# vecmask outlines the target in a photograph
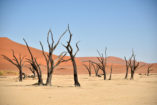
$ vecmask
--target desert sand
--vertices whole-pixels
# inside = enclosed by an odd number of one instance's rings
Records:
[[[146,65],[144,67],[137,70],[134,80],[124,80],[125,72],[125,61],[121,58],[110,56],[107,61],[107,69],[106,71],[108,75],[110,71],[110,67],[112,64],[113,70],[112,80],[103,80],[103,77],[99,78],[94,76],[94,71],[92,68],[92,77],[89,77],[87,70],[83,66],[84,61],[91,60],[97,62],[97,57],[77,57],[76,60],[78,71],[79,77],[79,81],[82,87],[74,87],[73,82],[73,70],[71,62],[67,62],[62,64],[55,69],[52,81],[53,86],[38,86],[32,85],[37,82],[37,79],[33,80],[27,77],[23,82],[18,82],[18,71],[16,67],[10,63],[5,60],[0,56],[0,105],[157,105],[157,75],[155,75],[157,72],[157,63],[153,63],[153,71],[150,72],[154,74],[152,75],[148,76],[144,75],[147,71],[147,67],[148,63],[139,62]],[[12,54],[11,49],[14,49],[16,57],[20,54],[23,56],[29,57],[29,54],[25,45],[20,44],[13,41],[7,38],[0,38],[0,55],[1,55],[5,55],[12,59]],[[30,47],[33,54],[37,59],[37,60],[41,65],[42,72],[44,76],[44,81],[46,78],[46,68],[44,59],[40,50]],[[27,67],[23,67],[23,72],[30,76],[30,72]],[[143,75],[137,75],[141,73]],[[53,56],[56,57],[56,55]]]
[[[84,74],[85,75],[79,75],[79,80],[81,84],[81,87],[74,87],[73,82],[73,76],[71,75],[54,75],[53,78],[52,82],[53,86],[37,86],[31,85],[37,82],[37,80],[27,79],[22,82],[18,82],[18,80],[17,76],[0,76],[0,105],[157,105],[157,75],[149,75],[151,76],[140,75],[136,74],[134,80],[124,80],[124,74],[113,74],[113,76],[112,80],[103,80],[103,77],[99,78],[94,76],[90,77],[88,75]]]

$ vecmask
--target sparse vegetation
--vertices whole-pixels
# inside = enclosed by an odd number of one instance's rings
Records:
[[[26,57],[22,57],[20,53],[19,57],[15,56],[14,51],[13,49],[12,51],[12,55],[13,59],[10,58],[4,55],[2,55],[3,58],[18,68],[19,72],[19,81],[21,82],[23,78],[24,77],[22,77],[24,73],[23,72],[22,70],[24,65],[24,58]]]
[[[111,64],[110,73],[109,80],[111,80],[112,76],[112,66]]]
[[[19,81],[23,81],[21,80],[26,77],[30,77],[35,78],[36,74],[38,79],[37,85],[42,85],[51,86],[52,84],[52,76],[55,68],[59,66],[61,63],[66,62],[71,60],[73,69],[74,83],[74,84],[76,87],[80,87],[80,84],[78,78],[76,59],[75,58],[79,50],[78,41],[76,44],[76,52],[73,51],[73,47],[71,46],[72,38],[72,34],[68,24],[68,27],[62,34],[59,38],[55,44],[55,42],[53,36],[53,34],[51,30],[49,30],[47,36],[48,52],[45,52],[43,44],[40,41],[40,47],[41,45],[42,52],[41,52],[46,63],[47,75],[46,81],[44,84],[43,79],[41,65],[33,54],[30,47],[25,39],[23,39],[25,43],[30,56],[30,58],[26,58],[26,60],[29,64],[27,68],[31,71],[33,75],[29,76],[27,76],[22,72],[22,68],[24,65],[24,58],[26,57],[22,57],[20,54],[19,57],[16,57],[14,53],[14,50],[12,50],[13,59],[10,58],[4,55],[2,55],[4,59],[8,61],[14,65],[19,69]],[[84,64],[83,65],[86,69],[88,72],[90,77],[92,74],[92,66],[95,72],[95,76],[100,77],[103,75],[103,79],[106,80],[107,78],[107,72],[106,74],[107,66],[107,48],[105,48],[105,54],[101,53],[97,50],[99,56],[97,58],[98,61],[97,62],[95,61],[89,60],[85,62],[89,64],[88,65]],[[133,50],[130,59],[127,60],[126,57],[124,57],[126,70],[125,77],[126,80],[128,77],[129,69],[131,75],[130,80],[133,80],[134,78],[135,71],[139,68],[143,66],[136,60],[136,56],[135,55]],[[59,54],[58,56],[54,57],[54,52],[57,47],[59,44],[62,38],[68,31],[69,35],[69,39],[66,44],[62,44],[66,49],[67,52],[64,51]],[[16,73],[9,71],[8,72],[6,71],[4,72],[0,71],[0,75],[12,74],[16,74]],[[147,69],[147,75],[148,77],[151,70],[152,72],[152,65],[150,64]],[[112,78],[112,73],[113,67],[111,64],[110,71],[110,72],[108,80],[111,80]],[[70,58],[66,59],[64,59],[67,53],[70,55]],[[57,68],[60,70],[64,70],[64,67],[60,67],[62,68]],[[101,70],[103,74],[99,75],[99,70]]]
[[[80,82],[79,84],[78,78],[77,67],[75,59],[77,52],[78,54],[79,49],[78,44],[79,42],[76,43],[76,47],[77,49],[75,53],[74,54],[73,49],[71,45],[72,35],[71,30],[70,32],[69,24],[68,26],[68,31],[70,35],[68,42],[67,40],[67,45],[63,45],[66,49],[68,52],[70,56],[71,61],[73,66],[73,69],[74,73],[73,71],[74,75],[73,73],[74,77],[74,84],[76,87],[80,87]]]
[[[89,60],[88,62],[88,65],[84,64],[83,64],[86,70],[88,71],[89,75],[90,77],[92,72],[91,71],[92,64]]]
[[[67,60],[62,59],[65,57],[66,53],[67,52],[62,52],[55,60],[53,57],[54,55],[53,54],[55,50],[60,42],[61,39],[67,31],[67,30],[61,35],[56,44],[55,43],[54,39],[53,38],[53,34],[51,30],[49,30],[47,37],[47,41],[49,50],[48,55],[46,52],[45,54],[44,48],[41,42],[40,43],[42,49],[42,53],[45,59],[47,68],[47,76],[46,85],[50,85],[51,87],[52,83],[51,85],[52,76],[54,69],[58,66],[63,62],[69,61]],[[49,35],[51,38],[51,44],[49,41]]]
[[[18,75],[18,72],[9,70],[1,70],[0,72],[0,76],[13,75]]]
[[[127,57],[124,57],[126,68],[125,80],[126,78],[127,80],[128,76],[129,66],[131,62],[130,63],[131,59],[131,57],[128,61],[126,58]]]
[[[92,65],[95,72],[95,76],[100,77],[101,77],[98,72],[100,71],[98,70],[100,70],[98,65],[94,63],[91,62]]]
[[[4,75],[2,71],[0,71],[0,76],[3,76]]]
[[[150,75],[150,71],[154,71],[153,70],[152,68],[153,64],[149,64],[147,70],[147,75],[148,77]]]
[[[43,82],[42,76],[42,72],[39,64],[37,61],[37,60],[33,55],[28,44],[27,43],[25,39],[23,39],[26,45],[28,50],[31,57],[32,58],[27,58],[27,60],[30,64],[35,72],[36,72],[38,79],[38,83],[36,84],[40,85],[44,85]]]
[[[99,55],[99,57],[97,57],[97,58],[99,62],[100,63],[94,62],[93,61],[91,62],[95,64],[100,68],[98,69],[102,70],[104,76],[104,80],[106,80],[106,73],[107,59],[107,48],[105,48],[105,59],[103,53],[100,53],[97,49],[97,51]]]

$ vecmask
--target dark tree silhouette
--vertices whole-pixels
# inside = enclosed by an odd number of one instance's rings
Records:
[[[139,62],[136,61],[136,57],[133,51],[132,50],[132,55],[130,60],[130,64],[129,64],[131,71],[131,75],[130,80],[134,79],[134,74],[137,69],[139,66]]]
[[[67,31],[67,30],[61,35],[56,44],[55,43],[53,38],[53,34],[51,30],[50,29],[47,36],[47,40],[49,51],[48,53],[45,53],[44,48],[41,42],[40,43],[42,49],[42,53],[45,59],[47,66],[47,76],[46,85],[53,85],[51,84],[52,76],[53,72],[56,67],[61,63],[67,61],[69,60],[64,60],[63,58],[65,57],[66,53],[67,52],[62,52],[55,60],[54,57],[53,53],[57,47],[61,39]],[[51,44],[49,41],[49,35],[51,38]]]
[[[100,69],[99,70],[99,66],[92,62],[91,63],[95,72],[95,76],[100,77],[101,77],[98,73]]]
[[[97,51],[99,55],[99,57],[97,57],[97,58],[99,62],[100,63],[98,63],[91,61],[94,63],[98,66],[100,70],[102,70],[104,76],[104,80],[106,80],[106,72],[107,58],[107,48],[105,48],[105,59],[102,53],[100,53],[97,49]]]
[[[28,66],[27,68],[31,71],[33,75],[27,77],[31,78],[35,78],[36,76],[35,70],[33,70],[32,66]]]
[[[37,85],[44,85],[43,82],[42,76],[42,72],[39,64],[36,59],[33,55],[25,39],[23,39],[26,45],[29,52],[31,58],[29,59],[27,59],[30,64],[31,65],[33,69],[31,70],[35,70],[36,73],[38,78],[38,82]]]
[[[110,70],[111,70],[110,73],[109,80],[111,80],[112,76],[112,64]]]
[[[129,78],[128,77],[128,71],[130,66],[129,66],[131,62],[131,57],[128,61],[126,58],[127,57],[124,57],[126,66],[126,70],[125,79]]]
[[[24,57],[21,57],[21,55],[19,55],[19,58],[16,57],[14,53],[14,50],[12,50],[12,53],[13,59],[11,59],[8,57],[4,55],[2,55],[4,59],[8,61],[17,67],[19,71],[19,81],[22,81],[23,77],[24,74],[22,70],[24,65]],[[24,77],[25,77],[25,76],[24,75]]]
[[[150,71],[154,70],[152,68],[153,64],[149,64],[147,70],[147,76],[149,76],[150,72]]]
[[[90,77],[91,75],[91,66],[92,64],[89,60],[88,62],[88,66],[85,64],[83,64],[84,66],[87,70],[89,74]]]
[[[68,42],[67,40],[67,45],[63,45],[66,49],[70,56],[73,67],[74,79],[74,84],[76,87],[80,87],[80,84],[78,80],[77,67],[75,59],[75,57],[79,50],[78,44],[79,42],[76,43],[76,46],[77,50],[74,54],[73,51],[73,49],[71,45],[72,35],[72,34],[69,28],[69,24],[68,27],[68,31],[70,35]]]

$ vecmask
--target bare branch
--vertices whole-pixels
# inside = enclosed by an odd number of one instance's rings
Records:
[[[16,57],[14,53],[14,50],[12,50],[12,53],[15,60],[18,66],[19,65],[21,64],[19,63],[17,58]]]
[[[42,43],[40,42],[41,47],[42,49],[42,53],[47,63],[48,63],[48,60],[43,47]]]
[[[78,43],[80,42],[79,40],[76,44],[77,51],[76,51],[74,55],[75,57],[78,52],[79,50]]]
[[[54,66],[54,68],[58,66],[60,63],[68,61],[69,60],[63,60],[64,56],[65,58],[66,53],[65,53],[62,55],[61,56],[58,61]]]
[[[58,40],[53,49],[55,50],[59,43],[61,39],[65,34],[67,32],[67,28],[64,33],[63,31],[63,33]]]
[[[68,54],[65,52],[61,52],[59,56],[54,60],[54,64],[55,63],[61,58],[63,57],[61,56]]]
[[[51,45],[50,47],[49,38],[49,33],[50,35],[50,32],[52,37],[52,32],[50,28],[47,35],[47,41],[49,49],[50,49]],[[52,43],[54,43],[53,38],[52,39]]]
[[[2,55],[4,59],[5,59],[16,66],[18,65],[14,63],[11,59],[4,55]]]
[[[30,55],[32,60],[34,59],[34,58],[28,45],[25,39],[23,38],[24,41],[26,45]]]

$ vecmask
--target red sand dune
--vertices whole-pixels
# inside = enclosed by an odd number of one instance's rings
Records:
[[[12,48],[17,56],[20,54],[23,56],[30,57],[27,49],[26,46],[15,42],[5,37],[1,37],[0,40],[0,55],[5,55],[9,57],[10,58],[12,58],[12,54],[11,50]],[[125,71],[125,61],[123,59],[116,57],[111,56],[107,58],[108,65],[107,70],[108,73],[111,65],[113,66],[113,73],[124,73]],[[88,73],[86,69],[84,68],[82,64],[86,62],[83,61],[93,60],[91,61],[98,62],[97,57],[77,57],[76,60],[78,67],[78,73],[82,74],[87,73]],[[68,62],[64,63],[62,63],[59,67],[58,66],[54,72],[56,74],[72,74],[73,72],[71,61]],[[39,64],[43,65],[41,67],[44,73],[46,73],[46,71],[45,60],[42,54],[41,50],[40,50],[30,47],[33,54],[37,59],[39,63]],[[2,58],[4,57],[0,56],[0,70],[4,70],[17,71],[17,68],[13,65],[7,61]],[[141,64],[146,64],[146,66],[145,66],[138,70],[139,73],[145,73],[147,68],[147,65],[146,63],[141,62]],[[157,64],[156,62],[153,66],[153,69],[155,69],[151,72],[157,73]],[[29,73],[29,71],[25,66],[23,71]],[[69,58],[67,55],[65,58]],[[55,54],[54,57],[57,57]],[[94,71],[93,72],[94,74]]]

